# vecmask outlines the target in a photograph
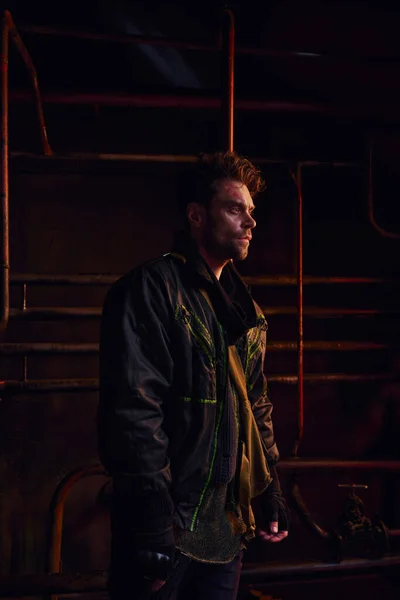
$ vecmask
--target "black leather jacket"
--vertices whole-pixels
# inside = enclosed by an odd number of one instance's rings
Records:
[[[147,509],[151,506],[154,512],[166,510],[173,503],[175,524],[184,529],[193,529],[205,489],[209,484],[218,441],[217,435],[226,394],[227,360],[227,343],[236,342],[246,376],[248,393],[264,444],[267,460],[272,467],[279,459],[271,419],[272,406],[267,396],[267,386],[263,371],[266,335],[266,323],[260,309],[253,302],[245,285],[231,264],[225,267],[219,283],[199,256],[192,252],[186,252],[185,261],[171,253],[133,270],[113,285],[106,297],[103,312],[100,351],[100,399],[98,417],[100,458],[122,493],[137,499],[144,498]],[[215,314],[199,290],[207,286],[213,300]],[[231,304],[235,297],[240,297],[238,327],[230,317],[237,314],[237,305]]]

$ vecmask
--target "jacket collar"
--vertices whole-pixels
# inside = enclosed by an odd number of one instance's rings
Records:
[[[235,344],[240,337],[250,329],[256,326],[258,318],[254,303],[247,287],[240,276],[233,263],[229,262],[224,268],[219,281],[198,251],[195,241],[185,232],[176,233],[172,252],[183,256],[188,273],[192,276],[193,285],[199,289],[204,288],[209,295],[215,312],[220,323],[226,331],[229,344]]]

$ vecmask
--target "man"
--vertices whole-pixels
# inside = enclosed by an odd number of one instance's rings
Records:
[[[104,304],[100,351],[99,445],[101,460],[113,478],[112,549],[109,587],[112,600],[135,598],[232,600],[236,599],[244,544],[254,536],[256,528],[251,502],[256,496],[265,524],[259,533],[267,542],[277,542],[287,536],[287,518],[275,466],[279,456],[275,444],[266,382],[263,372],[267,322],[231,262],[246,259],[255,224],[253,197],[263,186],[260,174],[249,161],[232,153],[202,156],[181,180],[180,205],[185,216],[186,231],[177,236],[173,252],[133,270],[112,286]]]

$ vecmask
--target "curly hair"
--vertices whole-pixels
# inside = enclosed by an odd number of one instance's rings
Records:
[[[252,197],[254,196],[265,188],[265,183],[259,170],[247,159],[238,155],[236,152],[219,152],[212,154],[200,154],[196,162],[188,168],[180,178],[178,184],[178,205],[181,212],[185,214],[187,205],[191,202],[196,202],[208,206],[216,191],[216,185],[220,180],[228,179],[240,182],[247,186]]]

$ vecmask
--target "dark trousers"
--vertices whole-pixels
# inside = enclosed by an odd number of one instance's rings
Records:
[[[181,555],[170,578],[158,592],[152,593],[142,576],[138,573],[132,572],[132,568],[120,570],[117,575],[114,571],[114,575],[109,582],[109,600],[236,600],[242,564],[242,552],[234,560],[226,564],[217,565],[201,563],[192,561],[187,557]]]
[[[175,573],[160,591],[154,596],[154,600],[236,600],[242,564],[242,552],[234,560],[226,564],[209,564],[192,561],[183,555]]]

